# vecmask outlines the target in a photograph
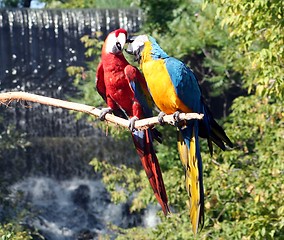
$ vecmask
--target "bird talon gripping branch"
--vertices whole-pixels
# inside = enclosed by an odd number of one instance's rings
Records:
[[[99,118],[102,122],[103,120],[104,122],[106,114],[111,113],[113,112],[111,108],[102,108],[101,111]]]
[[[164,126],[165,124],[165,122],[163,118],[165,118],[163,117],[167,115],[165,113],[161,111],[158,115],[158,120],[161,126]]]
[[[139,118],[135,116],[129,119],[129,130],[132,132],[136,131],[135,130],[135,123]]]

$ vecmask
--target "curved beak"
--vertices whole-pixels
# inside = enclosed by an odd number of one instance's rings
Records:
[[[128,43],[127,49],[124,50],[127,52],[127,53],[135,56],[134,59],[134,61],[140,62],[141,58],[140,54],[141,50],[140,48],[136,49],[135,48],[133,45],[133,43],[135,39],[138,36],[133,36],[135,37],[129,38],[126,40],[126,43]]]
[[[128,54],[135,55],[135,53],[131,44],[128,44],[128,46],[125,50]]]
[[[137,39],[137,36],[133,36],[131,37],[130,37],[126,39],[126,43],[132,43],[135,39],[136,37]]]
[[[136,37],[134,36],[135,37],[128,38],[126,41],[127,44],[128,42],[128,46],[127,49],[125,49],[126,52],[132,55],[135,55],[135,52],[133,48],[132,44]]]

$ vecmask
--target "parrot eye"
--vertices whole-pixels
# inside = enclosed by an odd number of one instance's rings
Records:
[[[122,50],[120,42],[116,42],[116,47],[120,50]]]

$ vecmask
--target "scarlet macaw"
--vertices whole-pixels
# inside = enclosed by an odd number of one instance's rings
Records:
[[[159,164],[153,145],[153,139],[160,141],[161,137],[160,133],[154,129],[150,129],[138,131],[134,129],[134,122],[138,119],[152,116],[152,111],[149,104],[151,98],[147,89],[145,80],[140,72],[137,68],[130,65],[125,58],[122,52],[127,38],[127,32],[123,29],[118,29],[108,34],[102,48],[101,59],[97,69],[96,80],[96,88],[109,107],[102,110],[101,120],[108,113],[113,112],[130,120],[130,127],[133,141],[145,171],[155,195],[165,215],[170,212],[167,201],[167,196]]]
[[[193,112],[204,114],[203,120],[192,120],[188,121],[184,124],[178,123],[178,148],[181,160],[185,169],[186,182],[186,186],[190,202],[190,217],[194,234],[203,227],[204,221],[204,196],[202,170],[202,162],[198,139],[198,135],[203,138],[207,138],[211,155],[213,151],[212,141],[225,151],[225,143],[232,148],[232,143],[223,130],[214,119],[209,109],[204,102],[202,96],[199,84],[193,72],[182,62],[174,58],[167,55],[161,48],[153,37],[145,35],[140,35],[128,40],[129,44],[126,51],[131,54],[135,55],[135,59],[139,62],[151,95],[156,105],[162,111],[159,115],[161,121],[165,114],[173,114],[178,122],[178,116],[180,112],[190,113]]]

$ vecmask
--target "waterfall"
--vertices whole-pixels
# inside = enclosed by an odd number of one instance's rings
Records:
[[[79,38],[85,35],[91,35],[98,31],[103,33],[102,39],[111,31],[117,28],[125,28],[131,33],[136,32],[140,29],[142,22],[142,12],[137,9],[68,9],[63,10],[39,9],[0,9],[0,91],[24,91],[62,99],[77,92],[73,85],[73,79],[67,76],[66,67],[71,65],[80,66],[85,66],[86,58],[84,54],[85,49]],[[80,163],[83,167],[82,160],[86,161],[92,155],[108,159],[110,155],[115,160],[121,160],[121,154],[107,154],[103,150],[104,146],[111,145],[122,146],[107,138],[90,124],[83,120],[78,120],[66,110],[35,104],[30,107],[24,107],[19,105],[15,108],[7,108],[1,105],[0,110],[6,126],[10,124],[15,125],[17,130],[23,131],[32,143],[26,152],[13,152],[19,157],[25,159],[21,173],[38,172],[61,178],[72,175],[72,171],[81,172],[77,163],[72,169],[66,170],[65,166],[68,157],[71,162]],[[94,142],[99,143],[94,146]],[[13,167],[10,172],[14,171]]]
[[[103,33],[103,38],[111,31],[119,27],[124,28],[130,32],[136,32],[140,29],[142,16],[141,11],[136,9],[122,10],[83,9],[79,10],[68,9],[64,10],[20,9],[11,10],[7,9],[0,9],[0,79],[1,89],[16,89],[26,91],[39,91],[43,88],[52,91],[64,91],[66,88],[66,81],[68,81],[65,69],[70,65],[83,65],[86,59],[84,55],[84,47],[80,40],[83,35],[91,35],[98,31]]]
[[[130,214],[128,203],[117,205],[112,204],[104,186],[88,164],[92,157],[115,162],[132,161],[140,164],[134,149],[130,149],[128,144],[116,141],[99,130],[83,119],[78,120],[66,110],[54,108],[33,103],[31,107],[24,107],[19,105],[10,107],[0,106],[0,113],[4,126],[14,125],[17,131],[24,133],[30,144],[24,149],[17,148],[7,152],[2,152],[0,158],[0,166],[5,172],[0,178],[11,185],[9,198],[15,201],[20,201],[20,206],[28,205],[29,213],[22,224],[38,229],[47,239],[95,239],[98,234],[108,233],[106,226],[109,221],[124,227],[143,225],[148,218],[153,220],[153,214],[148,212],[146,220],[142,220],[140,216]],[[85,66],[86,58],[84,54],[85,50],[80,38],[85,35],[91,35],[98,31],[103,33],[102,39],[111,31],[117,28],[125,28],[131,33],[136,33],[142,26],[142,12],[137,9],[80,9],[56,10],[46,9],[0,9],[0,92],[13,91],[24,91],[62,99],[73,95],[76,90],[66,72],[66,67],[74,65],[79,66]],[[6,213],[0,205],[0,221],[5,218]],[[17,197],[20,190],[20,199]],[[81,237],[89,234],[89,237]]]

